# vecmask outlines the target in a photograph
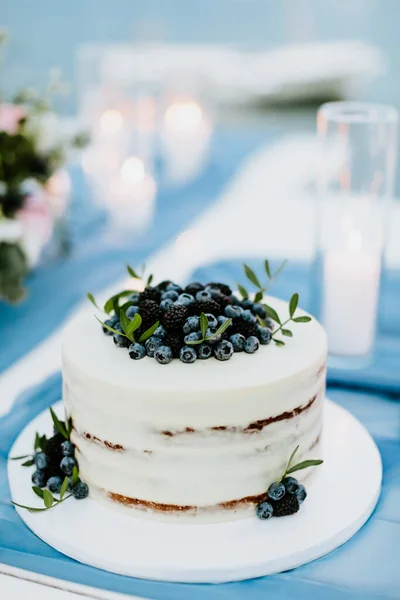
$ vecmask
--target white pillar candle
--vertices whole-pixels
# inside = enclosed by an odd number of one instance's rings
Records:
[[[323,303],[322,320],[328,335],[330,353],[345,356],[359,356],[366,355],[372,350],[375,334],[381,263],[380,256],[350,249],[346,251],[328,251],[324,256],[323,291]]]

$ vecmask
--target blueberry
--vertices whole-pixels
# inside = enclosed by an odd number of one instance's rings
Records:
[[[40,452],[35,455],[34,459],[35,465],[39,470],[43,470],[47,468],[49,463],[49,460],[47,455],[43,452]]]
[[[36,470],[31,476],[31,480],[34,485],[42,488],[45,487],[46,483],[46,477],[45,472],[40,470]]]
[[[129,319],[133,319],[134,315],[138,313],[139,311],[139,307],[134,305],[135,306],[130,306],[126,311],[126,315]]]
[[[221,341],[222,337],[221,335],[215,336],[217,329],[216,327],[209,327],[206,332],[205,338],[212,338],[207,341],[212,345],[215,345]]]
[[[212,299],[212,297],[210,293],[207,291],[203,290],[196,293],[196,300],[201,301],[208,301]]]
[[[232,305],[241,305],[241,301],[237,296],[233,295],[231,297],[231,301]]]
[[[258,329],[258,334],[257,336],[259,340],[262,345],[266,345],[270,343],[271,339],[271,332],[268,328],[259,326]]]
[[[228,320],[228,317],[224,316],[225,315],[221,315],[217,317],[217,322],[219,328],[225,322]]]
[[[174,303],[177,299],[178,301],[179,296],[178,292],[175,290],[169,290],[171,291],[167,291],[162,294],[161,299],[162,300],[171,299]]]
[[[186,335],[192,332],[195,332],[199,330],[199,323],[200,321],[198,316],[192,316],[188,318],[183,326],[183,331]]]
[[[195,299],[194,298],[191,294],[185,293],[184,293],[180,295],[179,296],[176,302],[179,304],[186,305],[184,306],[189,306],[194,303]]]
[[[244,349],[246,353],[252,353],[256,352],[259,348],[259,342],[258,338],[254,336],[251,336],[247,338],[245,342]]]
[[[155,351],[154,356],[157,361],[161,364],[167,364],[171,362],[173,358],[173,353],[170,347],[166,346],[159,346]]]
[[[62,485],[63,481],[61,477],[57,476],[51,476],[47,481],[47,486],[50,491],[50,492],[58,494],[60,492]]]
[[[222,295],[221,290],[218,289],[208,285],[208,286],[205,287],[205,291],[209,293],[213,299],[218,300]]]
[[[214,351],[215,356],[218,360],[223,361],[229,360],[233,354],[234,351],[232,343],[226,340],[221,340],[223,341],[219,342]]]
[[[254,305],[253,303],[252,311],[262,319],[265,319],[267,315],[267,314],[264,308],[261,304],[257,303],[255,303]]]
[[[168,311],[168,309],[172,306],[174,302],[173,300],[169,298],[166,298],[162,300],[160,304],[160,309],[163,311]]]
[[[207,343],[203,343],[197,346],[198,358],[203,360],[211,357],[213,352],[212,347]]]
[[[242,315],[242,319],[248,323],[257,323],[257,317],[254,315],[253,314],[249,308],[245,308],[247,309],[243,311]]]
[[[139,292],[134,292],[129,296],[127,300],[135,305],[138,305],[139,299]]]
[[[79,481],[72,489],[72,493],[75,499],[83,499],[87,498],[89,493],[89,489],[87,484],[82,482],[83,481]]]
[[[168,284],[166,288],[166,291],[174,291],[178,293],[178,295],[182,293],[182,290],[180,286],[171,282],[171,283]]]
[[[277,501],[281,499],[285,494],[285,487],[283,483],[281,482],[273,482],[269,487],[267,493],[268,497],[272,500]]]
[[[241,307],[239,306],[237,306],[229,305],[225,307],[224,312],[225,316],[229,318],[237,318],[242,316],[243,311]]]
[[[108,319],[103,323],[108,326],[114,328],[115,328],[115,324],[113,319]],[[103,333],[106,335],[111,336],[113,335],[113,332],[108,329],[104,326],[102,326]]]
[[[145,349],[148,357],[154,357],[154,353],[156,349],[157,348],[162,345],[162,340],[154,335],[153,335],[145,341]]]
[[[273,507],[269,502],[265,501],[263,501],[257,505],[256,512],[257,517],[260,519],[265,520],[263,519],[268,519],[273,516]]]
[[[129,355],[131,359],[135,360],[139,360],[145,357],[146,355],[146,348],[142,344],[136,342],[132,343],[131,343],[128,349]]]
[[[65,441],[61,443],[61,451],[63,456],[73,456],[74,454],[74,446],[70,441],[66,440]]]
[[[230,341],[232,344],[235,353],[236,352],[242,352],[244,349],[245,341],[245,337],[241,334],[237,333],[230,336]]]
[[[209,328],[217,328],[218,326],[218,322],[216,317],[210,313],[206,313],[205,316],[207,317]]]
[[[184,340],[185,344],[188,344],[189,342],[198,341],[203,338],[200,332],[198,331],[194,331],[196,332],[192,332],[184,337]]]
[[[296,494],[297,490],[299,486],[298,480],[294,477],[288,476],[283,479],[283,483],[287,492],[291,494]]]
[[[115,344],[119,347],[127,347],[130,343],[128,338],[121,334],[113,334],[113,340]],[[118,323],[115,327],[116,330],[122,332],[122,328]]]
[[[240,306],[244,309],[251,309],[253,305],[253,303],[251,300],[247,298],[248,299],[244,299],[240,302]]]
[[[69,475],[73,472],[73,467],[77,465],[76,459],[70,456],[65,456],[61,461],[60,466],[61,470],[67,475]]]
[[[198,282],[193,282],[189,284],[188,284],[185,289],[185,292],[190,294],[194,296],[196,295],[198,291],[200,291],[204,289],[204,285]]]
[[[179,356],[180,360],[184,363],[194,363],[197,357],[194,347],[188,346],[183,346],[180,351]]]
[[[300,504],[306,499],[307,495],[307,493],[305,487],[301,484],[299,484],[298,487],[297,492],[296,490],[295,494]]]
[[[161,325],[159,325],[159,327],[155,330],[154,334],[154,338],[155,337],[162,339],[165,337],[166,333],[166,332],[165,328]]]

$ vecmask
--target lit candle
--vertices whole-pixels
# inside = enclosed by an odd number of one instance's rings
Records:
[[[376,253],[368,253],[363,247],[363,240],[360,230],[349,231],[347,248],[342,250],[331,250],[326,253],[324,259],[323,284],[323,292],[324,298],[322,316],[322,320],[328,335],[330,353],[345,356],[359,356],[366,355],[372,350],[375,334],[381,263],[380,256]]]

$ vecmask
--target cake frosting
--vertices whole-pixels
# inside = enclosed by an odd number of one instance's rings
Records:
[[[105,335],[89,310],[74,321],[65,332],[62,349],[63,397],[67,414],[73,421],[72,437],[82,479],[89,485],[91,496],[136,517],[197,522],[218,522],[254,515],[254,508],[263,496],[268,485],[281,476],[291,452],[298,445],[297,461],[315,457],[321,436],[326,371],[327,337],[322,327],[314,318],[308,325],[292,323],[293,336],[282,349],[272,344],[262,347],[254,354],[237,353],[227,362],[207,360],[188,365],[176,360],[164,366],[147,357],[139,361],[132,361],[124,349],[115,347]],[[287,303],[268,297],[268,303],[279,312],[287,313]],[[299,310],[296,315],[307,314]]]

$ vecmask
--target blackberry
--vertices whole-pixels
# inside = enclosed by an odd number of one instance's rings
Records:
[[[59,433],[57,433],[47,441],[45,447],[45,451],[47,456],[49,460],[49,464],[47,470],[48,476],[59,475],[61,471],[60,466],[61,461],[64,456],[63,450],[61,445],[66,441],[64,437]]]
[[[278,517],[287,516],[297,513],[300,507],[300,504],[298,499],[295,495],[291,494],[285,494],[281,500],[277,501],[271,501],[273,508],[273,512],[274,516]]]
[[[142,291],[139,295],[139,306],[143,301],[147,300],[151,300],[156,302],[159,303],[161,298],[161,292],[156,288],[150,287],[146,287],[143,292]]]
[[[145,328],[147,328],[154,324],[159,319],[159,315],[160,311],[159,306],[157,302],[153,300],[143,300],[145,301],[140,301],[139,305],[140,315],[142,318]]]
[[[231,334],[235,329],[235,333],[240,333],[246,338],[253,336],[258,337],[259,333],[258,328],[258,323],[252,323],[245,321],[242,319],[234,319],[232,330]]]
[[[197,282],[193,282],[189,284],[188,284],[185,289],[185,293],[192,294],[190,295],[196,296],[196,293],[203,290],[205,288],[204,287],[201,283]]]
[[[227,306],[232,304],[232,300],[231,297],[228,296],[221,293],[218,297],[214,298],[214,299],[219,305],[222,313],[224,310]]]
[[[227,296],[231,296],[232,292],[231,288],[228,285],[221,283],[216,282],[206,283],[206,287],[209,286],[209,287],[219,289],[223,295]]]
[[[184,324],[186,320],[189,315],[188,307],[180,304],[173,304],[169,309],[162,317],[162,324],[167,331],[177,331],[182,330]],[[166,341],[164,345],[167,345]]]
[[[204,300],[196,301],[191,307],[193,314],[198,315],[202,313],[210,313],[216,317],[220,315],[222,311],[219,304],[215,300],[211,299],[209,300]]]
[[[163,345],[168,347],[171,348],[174,359],[179,357],[180,349],[181,349],[183,345],[183,341],[181,335],[173,333],[167,333],[163,341]]]

